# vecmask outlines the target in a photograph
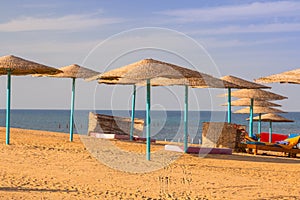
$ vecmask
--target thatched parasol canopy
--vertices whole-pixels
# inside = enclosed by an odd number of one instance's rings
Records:
[[[229,75],[227,76],[221,77],[221,79],[234,84],[240,86],[240,89],[260,89],[264,88],[266,89],[270,89],[271,87],[259,84],[242,79],[234,76]]]
[[[60,72],[62,72],[61,71],[55,68],[46,66],[46,65],[41,64],[18,57],[11,55],[6,55],[8,56],[4,56],[0,57],[0,74],[7,74],[8,69],[9,71],[10,69],[11,75],[20,75],[39,74],[56,74]]]
[[[230,87],[233,88],[238,87],[237,85],[227,82],[206,74],[198,72],[200,75],[201,73],[201,79],[200,77],[192,78],[182,78],[178,79],[174,78],[157,78],[151,79],[151,86],[165,86],[184,85],[189,86],[195,88],[226,88]],[[144,81],[137,83],[137,85],[144,85],[147,83]]]
[[[93,77],[100,74],[100,73],[90,69],[80,66],[76,64],[71,64],[73,65],[70,65],[59,68],[59,69],[63,72],[58,74],[52,75],[37,75],[40,76],[46,76],[58,78],[81,78],[86,79],[92,77]]]
[[[146,80],[151,79],[150,86],[162,86],[181,85],[185,85],[197,88],[240,88],[239,86],[229,82],[221,80],[210,75],[193,70],[185,68],[172,64],[151,59],[145,59],[138,62],[116,69],[110,71],[94,77],[88,79],[88,80],[99,79],[98,82],[108,84],[118,84],[127,85],[131,84],[142,85],[146,85]]]
[[[286,113],[286,112],[281,110],[269,107],[254,106],[253,109],[253,113],[259,114],[266,113]],[[250,113],[250,111],[249,107],[248,107],[241,109],[234,112],[234,113],[245,114]]]
[[[202,75],[200,79],[200,77],[194,78],[164,78],[160,77],[151,79],[151,83],[150,81],[151,86],[167,86],[182,85],[186,85],[195,88],[236,88],[240,87],[236,85],[219,79],[209,75],[197,72]],[[111,84],[116,84],[127,85],[134,84],[144,86],[146,85],[146,81],[140,81],[138,82],[133,79],[121,78],[119,79],[110,80],[104,79],[100,79],[99,78],[98,83]]]
[[[279,115],[277,115],[273,113],[269,113],[267,114],[261,115],[261,119],[259,119],[259,116],[253,118],[254,121],[258,121],[260,120],[264,122],[271,122],[269,121],[274,122],[294,122],[294,120],[291,120],[286,118]],[[249,120],[249,119],[250,118],[246,119]]]
[[[52,67],[51,67],[27,60],[11,55],[6,56],[0,57],[0,74],[4,75],[5,73],[7,76],[7,92],[6,113],[6,144],[10,144],[10,118],[11,98],[11,75],[19,75],[40,74],[56,74],[60,72],[62,72],[61,71]]]
[[[156,60],[150,59],[145,59],[138,62],[133,63],[120,68],[109,71],[88,80],[97,79],[99,83],[111,84],[134,85],[134,89],[132,101],[132,113],[134,113],[135,95],[135,89],[136,85],[141,85],[146,86],[146,102],[147,100],[146,107],[146,134],[147,140],[146,151],[147,159],[150,160],[150,92],[150,86],[158,86],[181,85],[185,86],[185,109],[184,114],[185,118],[184,131],[184,151],[188,150],[187,149],[188,125],[187,109],[188,111],[188,86],[195,87],[207,87],[222,88],[229,87],[236,88],[239,86],[221,80],[209,75],[193,70],[182,67],[172,64]],[[135,120],[134,119],[133,114],[131,119]]]
[[[271,144],[272,140],[272,123],[275,122],[293,122],[295,121],[282,117],[282,116],[271,113],[267,113],[269,114],[266,114],[253,118],[254,121],[258,121],[260,124],[262,120],[264,122],[269,122],[269,141]],[[249,120],[248,118],[247,120]]]
[[[256,106],[273,107],[281,107],[281,105],[271,102],[263,100],[255,100],[253,105]],[[250,99],[248,98],[242,98],[231,102],[231,106],[250,106],[251,102],[250,104]],[[228,104],[227,102],[226,104],[222,104],[222,106],[227,106]]]
[[[227,76],[221,77],[222,80],[227,81],[234,84],[238,85],[239,87],[236,88],[240,89],[250,89],[267,88],[271,88],[260,84],[259,84],[245,80],[234,76],[229,75]],[[230,123],[231,123],[231,105],[232,107],[231,100],[232,95],[231,90],[233,88],[228,88],[228,93],[226,94],[228,97],[227,105],[228,109],[228,113],[227,122]],[[250,104],[250,101],[249,102]]]
[[[108,79],[108,80],[112,80],[121,78],[132,79],[136,80],[136,82],[141,82],[139,81],[146,80],[160,77],[167,78],[187,78],[194,77],[198,74],[196,71],[188,69],[172,64],[152,59],[145,59],[125,66],[120,68],[109,71],[104,73],[98,77],[103,80]]]
[[[268,76],[259,78],[259,79],[254,80],[257,82],[266,83],[273,83],[277,82],[281,83],[285,83],[300,84],[300,69],[296,69],[294,70],[288,71],[281,73]]]
[[[239,98],[251,98],[257,100],[280,100],[287,99],[287,97],[276,94],[268,91],[257,89],[240,89],[242,90],[235,91],[231,93],[231,96]],[[222,96],[227,96],[227,94],[223,94]]]
[[[48,74],[44,75],[41,74],[37,75],[34,76],[42,76],[58,78],[71,78],[72,80],[72,90],[71,105],[70,124],[70,141],[73,141],[73,136],[74,118],[74,114],[75,94],[75,79],[80,78],[86,79],[100,74],[100,73],[86,68],[78,65],[77,64],[73,64],[71,65],[59,68],[59,69],[63,72],[55,75]]]

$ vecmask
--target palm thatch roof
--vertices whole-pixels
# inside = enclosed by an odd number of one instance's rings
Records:
[[[153,86],[167,86],[182,85],[186,85],[190,86],[194,88],[226,88],[231,87],[229,88],[234,88],[238,87],[237,85],[230,83],[208,75],[204,76],[202,77],[204,78],[182,78],[178,79],[174,78],[164,78],[160,77],[151,79],[150,83],[152,87]],[[125,85],[134,84],[143,86],[147,85],[145,80],[137,82],[137,81],[133,79],[121,78],[120,79],[108,80],[104,79],[100,79],[99,78],[98,83],[111,84],[121,84]]]
[[[200,73],[202,76],[202,78],[182,78],[178,79],[174,78],[162,78],[162,77],[151,79],[150,83],[152,87],[153,86],[167,86],[182,85],[186,85],[195,88],[226,88],[230,87],[231,88],[238,87],[238,86],[231,83],[227,82],[206,74]],[[142,81],[138,83],[136,84],[144,86],[146,85],[146,81]],[[129,81],[125,82],[128,83],[128,82]]]
[[[257,114],[268,113],[286,113],[286,112],[281,110],[269,107],[253,106],[253,113]],[[241,109],[234,112],[234,113],[245,114],[250,113],[250,108],[248,107]]]
[[[286,118],[279,115],[277,115],[273,113],[269,113],[267,114],[261,115],[261,121],[266,122],[271,122],[269,121],[276,122],[294,122],[294,120],[291,120]],[[252,119],[255,121],[259,121],[259,116],[255,117]],[[249,120],[249,118],[246,119]]]
[[[256,82],[267,83],[274,83],[276,82],[281,83],[285,83],[300,84],[300,69],[296,69],[294,70],[288,71],[281,73],[268,76],[259,78],[255,80]]]
[[[243,89],[232,92],[231,95],[232,97],[243,98],[252,98],[256,100],[280,100],[287,99],[287,97],[273,93],[268,91],[257,89]],[[226,96],[229,94],[225,93],[227,94],[220,95],[222,96]]]
[[[271,102],[263,100],[255,100],[253,105],[256,106],[273,107],[281,107],[281,105]],[[231,106],[250,106],[250,99],[248,98],[242,98],[231,102]],[[227,106],[228,104],[227,102],[226,104],[222,104],[222,106]]]
[[[49,74],[43,75],[35,75],[38,76],[46,76],[58,78],[82,78],[84,79],[92,77],[100,74],[100,73],[90,69],[80,66],[76,64],[71,64],[73,65],[70,65],[59,68],[59,69],[63,72],[55,75],[47,75]]]
[[[106,72],[101,75],[100,76],[101,79],[106,79],[111,80],[120,78],[124,78],[137,80],[137,82],[144,80],[156,78],[160,77],[167,78],[184,78],[199,77],[199,73],[196,71],[185,68],[172,64],[152,59],[145,59],[140,61],[127,65],[123,67],[119,68]]]
[[[221,80],[210,75],[193,70],[185,68],[172,64],[151,59],[145,59],[138,62],[116,69],[110,71],[94,77],[90,78],[89,80],[95,79],[99,79],[98,82],[108,84],[121,84],[128,85],[126,84],[146,85],[146,80],[151,78],[150,84],[153,86],[159,86],[182,85],[187,85],[193,87],[206,88],[210,87],[211,88],[240,88],[239,86],[229,82]]]
[[[221,77],[221,79],[234,84],[240,86],[239,90],[240,89],[259,89],[266,88],[264,89],[268,89],[272,88],[264,85],[263,85],[248,81],[234,76],[229,75],[227,76]]]
[[[61,71],[55,68],[51,67],[41,64],[18,57],[11,55],[6,55],[8,56],[4,56],[0,57],[0,74],[7,74],[7,71],[10,70],[12,75],[20,75],[39,74],[56,74],[61,72]]]

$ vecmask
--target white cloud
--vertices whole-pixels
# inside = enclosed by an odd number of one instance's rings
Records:
[[[167,10],[158,13],[165,15],[172,17],[176,17],[173,19],[178,22],[201,22],[224,21],[237,21],[245,19],[249,19],[251,20],[255,19],[259,19],[263,17],[269,17],[273,18],[295,16],[300,16],[300,1],[280,1],[276,2],[256,2],[249,4],[237,5],[225,6],[213,7],[194,9],[189,9]]]
[[[119,23],[124,20],[117,18],[98,18],[93,15],[86,15],[82,14],[80,15],[68,15],[60,17],[37,18],[33,17],[24,17],[12,20],[8,22],[0,24],[0,32],[11,32],[30,31],[45,30],[49,31],[54,30],[83,30],[89,28],[96,27],[104,25]]]

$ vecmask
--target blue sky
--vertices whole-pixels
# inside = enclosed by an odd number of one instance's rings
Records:
[[[149,56],[177,64],[187,64],[175,56],[170,56],[171,51],[180,55],[206,72],[219,77],[230,74],[250,80],[263,76],[299,68],[300,58],[299,54],[300,34],[300,1],[269,1],[237,0],[211,1],[207,0],[193,1],[91,1],[61,1],[4,1],[0,9],[0,55],[12,54],[52,66],[59,67],[75,63],[80,64],[100,72],[127,64]],[[70,80],[57,80],[47,78],[13,77],[13,98],[12,107],[17,108],[38,108],[60,109],[69,107],[70,89]],[[106,109],[126,109],[130,103],[130,87],[99,86],[94,82],[86,82],[78,80],[76,108],[81,109],[89,108]],[[153,108],[182,109],[182,88],[175,88],[170,89],[162,88],[153,88]],[[225,109],[218,105],[225,100],[214,96],[225,91],[220,90],[192,90],[191,95],[191,109]],[[298,91],[300,86],[272,84],[272,91],[289,97],[288,100],[277,102],[283,105],[283,110],[300,110],[298,102]],[[151,47],[167,49],[169,53],[163,53],[156,51],[130,52],[130,56],[123,56],[126,49],[139,48]],[[0,107],[5,108],[5,93],[6,77],[2,76],[0,80],[3,87],[0,88]],[[140,87],[137,108],[144,109],[144,90]],[[201,48],[196,49],[191,42],[196,42]],[[176,92],[175,101],[169,99]],[[112,104],[111,97],[116,98]],[[158,27],[148,29],[142,27]],[[113,60],[118,57],[117,61]]]

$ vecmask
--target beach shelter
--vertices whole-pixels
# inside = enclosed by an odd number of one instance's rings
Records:
[[[226,88],[230,87],[233,88],[237,88],[238,86],[228,82],[219,79],[207,74],[198,72],[197,76],[195,72],[196,79],[195,77],[189,78],[166,78],[160,77],[151,79],[150,86],[173,86],[177,85],[181,86],[185,86],[185,99],[184,120],[184,149],[186,152],[188,145],[187,146],[188,124],[188,86],[195,88]],[[146,82],[142,81],[135,84],[136,80],[129,79],[123,78],[119,78],[116,80],[101,79],[101,76],[92,78],[93,79],[99,79],[98,83],[111,84],[117,84],[126,85],[133,84],[132,107],[131,121],[130,138],[132,141],[133,137],[133,130],[135,110],[136,85],[146,86]]]
[[[72,93],[71,100],[70,119],[70,127],[69,125],[70,132],[69,130],[70,136],[70,141],[73,141],[74,117],[75,96],[75,80],[79,78],[86,79],[100,74],[100,73],[84,67],[80,66],[76,64],[71,64],[73,65],[70,65],[59,68],[62,72],[62,73],[57,74],[53,75],[49,74],[50,75],[42,75],[45,76],[57,78],[68,78],[72,79]]]
[[[252,114],[258,114],[257,118],[258,118],[259,125],[258,126],[258,133],[262,132],[261,131],[261,115],[267,113],[285,113],[284,111],[277,109],[269,107],[263,106],[253,106],[252,112],[254,113]],[[242,114],[246,114],[250,113],[250,109],[248,108],[244,108],[239,110],[238,110],[233,113],[237,113]],[[251,136],[252,138],[253,134],[253,132]]]
[[[99,79],[99,83],[118,84],[126,84],[141,85],[145,85],[147,89],[146,102],[146,141],[147,139],[146,156],[147,160],[150,160],[150,92],[150,87],[152,86],[185,85],[185,98],[184,127],[184,150],[187,151],[188,120],[188,116],[187,112],[188,108],[188,86],[191,86],[192,81],[195,85],[192,86],[207,87],[211,86],[207,83],[216,84],[218,82],[224,84],[222,81],[209,75],[168,63],[152,59],[145,59],[126,66],[103,73],[96,79]],[[132,106],[132,113],[134,113],[134,106]],[[133,93],[135,97],[135,92]]]
[[[271,92],[259,89],[240,89],[242,90],[235,91],[231,93],[231,96],[239,98],[246,98],[250,99],[250,106],[249,113],[250,111],[249,130],[249,136],[252,137],[253,135],[253,108],[254,100],[281,100],[286,99],[288,98]],[[226,93],[225,95],[227,95]]]
[[[277,74],[272,75],[263,77],[254,80],[257,82],[266,83],[277,83],[275,82],[282,83],[287,83],[296,84],[300,84],[300,69],[296,69],[294,70],[288,71]]]
[[[18,76],[34,74],[56,74],[62,71],[59,70],[42,64],[41,64],[18,57],[12,55],[8,55],[6,56],[0,57],[0,74],[4,75],[5,73],[7,76],[7,93],[6,114],[6,144],[10,144],[10,110],[11,104],[10,106],[11,100],[11,76],[14,75]]]
[[[263,100],[256,100],[253,102],[253,106],[268,107],[281,107],[281,105],[271,102]],[[250,106],[250,99],[246,98],[242,98],[231,102],[231,106]],[[260,133],[261,129],[261,123],[259,120],[258,127],[258,133]],[[227,102],[226,104],[222,104],[222,106],[227,106],[228,104]],[[260,113],[259,116],[261,115]]]
[[[262,115],[260,119],[258,118],[260,117],[254,117],[253,119],[254,121],[258,121],[269,122],[269,142],[272,142],[272,123],[275,122],[294,122],[294,121],[273,113],[270,113]]]
[[[272,88],[264,85],[263,85],[248,81],[231,75],[227,75],[229,76],[224,76],[220,78],[223,80],[232,83],[239,86],[237,89],[268,89]],[[232,107],[231,100],[231,87],[228,87],[228,95],[227,108],[228,118],[227,116],[228,123],[231,123],[231,105]]]

